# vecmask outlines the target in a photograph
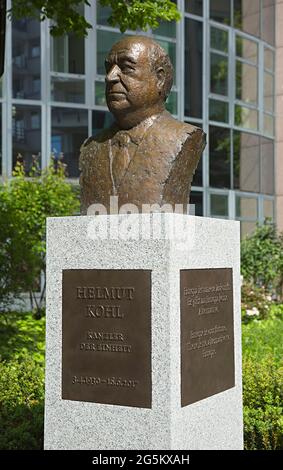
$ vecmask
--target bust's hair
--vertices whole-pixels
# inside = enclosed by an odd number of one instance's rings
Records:
[[[152,40],[151,42],[151,46],[149,50],[149,57],[151,65],[153,71],[157,71],[161,66],[164,70],[165,74],[165,78],[163,90],[163,98],[165,102],[170,93],[173,83],[173,78],[174,70],[169,56],[163,48],[156,42]]]

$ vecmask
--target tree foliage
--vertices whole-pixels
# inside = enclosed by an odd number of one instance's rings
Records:
[[[74,33],[79,36],[86,36],[89,29],[93,27],[80,12],[80,8],[86,5],[90,5],[89,0],[13,0],[11,9],[8,14],[16,19],[27,18],[33,18],[42,21],[49,19],[55,23],[51,26],[51,34],[58,36],[70,33]],[[103,6],[111,8],[111,12],[108,22],[111,26],[119,26],[121,31],[124,32],[128,29],[134,30],[139,29],[145,30],[158,27],[161,21],[178,21],[181,17],[180,13],[175,3],[170,0],[96,0]]]
[[[18,162],[15,169],[13,178],[0,187],[0,306],[5,308],[13,296],[18,296],[23,292],[29,293],[37,314],[40,315],[41,307],[44,301],[44,288],[40,300],[36,294],[39,290],[39,282],[41,274],[45,272],[45,259],[46,243],[45,239],[46,227],[46,217],[71,215],[79,209],[79,201],[71,185],[65,181],[64,168],[60,163],[56,169],[53,164],[40,172],[35,164],[32,169],[27,179],[23,164]]]

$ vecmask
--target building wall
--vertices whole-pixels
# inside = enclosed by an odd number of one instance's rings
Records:
[[[276,58],[277,56],[276,65],[276,132],[275,155],[276,178],[275,182],[276,188],[276,205],[277,223],[279,230],[283,231],[283,0],[276,0]]]
[[[275,0],[178,0],[178,5],[183,14],[183,20],[177,24],[161,24],[157,30],[145,33],[154,36],[168,52],[175,68],[174,85],[166,107],[179,119],[202,127],[208,136],[208,143],[193,182],[191,201],[196,204],[196,214],[201,215],[242,220],[242,236],[253,230],[257,222],[262,223],[266,217],[274,217],[274,195],[276,190],[277,215],[278,223],[283,224],[283,191],[279,188],[283,177],[277,157],[276,175],[276,188],[274,186],[274,83],[275,61],[274,25]],[[51,156],[67,163],[70,180],[78,181],[78,158],[80,145],[87,136],[97,132],[111,122],[112,118],[106,107],[104,92],[104,58],[111,45],[121,37],[119,30],[108,26],[109,10],[92,2],[92,7],[86,7],[87,20],[94,25],[86,40],[76,38],[72,35],[53,39],[49,33],[49,24],[26,20],[8,23],[6,47],[6,71],[3,78],[0,96],[1,140],[0,175],[10,178],[17,158],[23,158],[28,169],[35,157],[43,167],[50,162]],[[276,156],[281,143],[277,119]],[[277,78],[277,94],[283,104],[283,90],[279,87]],[[276,75],[280,71],[277,64]],[[281,1],[276,7],[280,10]]]

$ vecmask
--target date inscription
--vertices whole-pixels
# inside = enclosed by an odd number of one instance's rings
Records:
[[[138,381],[119,378],[111,377],[106,378],[96,377],[80,377],[74,376],[72,380],[73,385],[74,384],[83,385],[94,385],[98,386],[104,384],[108,385],[109,386],[122,387],[126,387],[135,388],[138,383]]]

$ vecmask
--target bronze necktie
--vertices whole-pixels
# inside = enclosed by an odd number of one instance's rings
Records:
[[[120,133],[120,135],[116,135],[112,141],[111,148],[112,146],[112,174],[116,191],[121,183],[130,163],[131,159],[130,155],[131,141],[130,136],[126,133]]]

